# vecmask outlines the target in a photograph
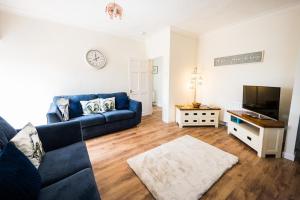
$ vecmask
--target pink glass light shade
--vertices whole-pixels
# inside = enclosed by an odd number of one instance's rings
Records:
[[[123,8],[119,5],[115,3],[108,3],[106,7],[105,12],[109,15],[111,19],[119,17],[117,18],[122,19],[123,12]]]

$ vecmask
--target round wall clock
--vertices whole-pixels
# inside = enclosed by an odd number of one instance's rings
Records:
[[[98,50],[89,50],[86,55],[86,59],[88,63],[89,64],[97,69],[101,69],[104,68],[107,62],[107,60],[103,53],[102,53]]]

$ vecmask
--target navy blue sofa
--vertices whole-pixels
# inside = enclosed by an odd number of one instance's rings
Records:
[[[70,199],[75,200],[99,200],[100,197],[94,177],[86,146],[83,141],[80,122],[73,121],[75,122],[58,123],[56,124],[40,126],[36,127],[45,152],[45,154],[39,167],[38,172],[41,178],[41,187],[38,200],[66,200]],[[10,126],[7,122],[0,117],[0,152],[10,140],[17,132],[17,131]]]
[[[118,92],[120,93],[100,94],[74,95],[70,96],[55,96],[49,110],[47,114],[47,118],[48,124],[62,122],[63,120],[61,113],[56,105],[57,99],[61,98],[65,98],[69,99],[69,113],[70,121],[77,121],[81,122],[82,129],[83,135],[83,139],[87,139],[113,132],[122,130],[127,129],[133,127],[137,125],[141,122],[142,110],[142,106],[141,102],[129,99],[129,98],[125,92]],[[115,96],[116,110],[100,114],[88,115],[83,115],[82,107],[81,106],[80,101],[86,101],[98,98],[109,98]]]

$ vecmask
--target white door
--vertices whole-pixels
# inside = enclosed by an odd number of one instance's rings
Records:
[[[138,101],[142,102],[142,115],[148,115],[152,114],[152,72],[150,62],[146,60],[133,59],[129,59],[129,90],[130,98]]]

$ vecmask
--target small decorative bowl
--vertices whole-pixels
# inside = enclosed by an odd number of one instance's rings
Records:
[[[195,102],[192,103],[194,109],[195,108],[199,108],[201,105],[201,103]]]

